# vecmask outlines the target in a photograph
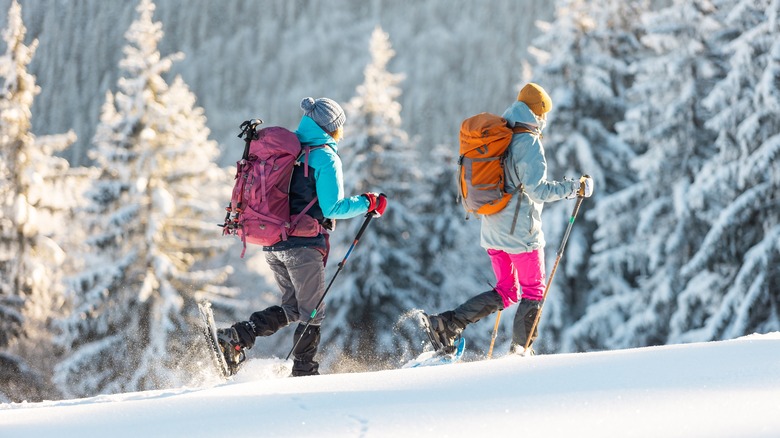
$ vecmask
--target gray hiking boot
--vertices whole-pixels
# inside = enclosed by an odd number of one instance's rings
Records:
[[[531,346],[538,335],[538,325],[534,329],[533,325],[542,306],[542,302],[538,301],[522,299],[519,305],[514,318],[513,327],[513,337],[510,349],[510,353],[519,354],[526,356],[534,354]],[[525,350],[526,343],[529,343],[529,348]]]
[[[243,349],[243,346],[241,346],[238,334],[234,327],[229,327],[227,328],[217,329],[217,335],[218,341],[220,345],[223,349],[233,349],[236,345]]]
[[[455,343],[467,325],[476,322],[489,315],[503,308],[502,298],[494,289],[479,294],[469,299],[451,311],[443,312],[437,315],[428,315],[423,312],[423,323],[427,328],[430,340],[434,348],[438,351],[444,348],[453,347]]]
[[[231,375],[236,373],[239,367],[246,359],[246,350],[240,341],[237,330],[233,327],[221,329],[217,329],[217,339],[221,350],[230,371]]]
[[[453,320],[453,311],[448,311],[437,315],[432,315],[422,314],[424,320],[422,324],[427,325],[428,335],[434,349],[438,351],[444,348],[453,347],[456,339],[460,336],[465,327],[458,324]]]

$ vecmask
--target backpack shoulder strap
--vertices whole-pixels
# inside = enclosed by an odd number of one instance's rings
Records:
[[[512,224],[510,230],[510,235],[513,235],[515,230],[518,217],[519,213],[520,205],[522,201],[522,196],[524,193],[524,186],[521,182],[512,192],[513,196],[519,193],[520,197],[516,201],[516,205],[513,218]]]
[[[518,122],[513,125],[508,124],[508,126],[512,131],[513,134],[528,133],[533,136],[537,136],[541,137],[541,133],[538,128],[526,124],[524,123]],[[510,158],[511,148],[507,148],[504,160],[511,160]],[[505,166],[505,177],[508,180],[511,175],[507,172]],[[524,189],[520,188],[520,192]]]
[[[304,164],[304,176],[308,178],[308,170],[309,156],[311,151],[317,149],[321,149],[325,147],[325,145],[318,145],[316,146],[302,146],[302,151],[296,161],[296,165]],[[303,158],[303,161],[300,159]]]
[[[520,197],[516,200],[516,204],[512,224],[510,230],[510,235],[513,235],[515,230],[519,212],[520,205],[522,201],[522,196],[524,193],[524,186],[522,183],[518,183],[514,190],[510,193],[514,196],[519,193]],[[538,136],[539,132],[524,124],[519,123],[509,127],[512,129],[513,134],[527,133]],[[507,177],[507,173],[505,168],[505,177]]]
[[[519,123],[509,127],[512,129],[513,134],[523,133],[538,134],[538,131],[533,129],[525,124]]]

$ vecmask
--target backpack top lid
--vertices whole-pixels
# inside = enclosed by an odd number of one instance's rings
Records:
[[[465,119],[461,125],[460,134],[460,155],[467,155],[471,152],[475,151],[483,155],[490,156],[501,155],[504,151],[511,141],[513,131],[508,126],[506,119],[494,114],[488,113],[481,113]]]
[[[268,127],[258,131],[255,139],[251,141],[249,151],[250,158],[254,155],[257,159],[266,160],[272,157],[282,155],[293,155],[297,157],[301,151],[301,145],[295,133],[283,127],[274,126]]]

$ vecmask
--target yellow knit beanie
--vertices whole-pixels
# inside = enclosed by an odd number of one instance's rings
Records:
[[[517,96],[517,100],[525,103],[534,114],[541,116],[552,109],[552,102],[550,97],[542,87],[534,83],[527,83],[522,89]]]

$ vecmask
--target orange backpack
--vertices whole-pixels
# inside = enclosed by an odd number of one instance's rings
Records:
[[[504,162],[507,150],[515,133],[533,132],[527,128],[521,126],[510,128],[505,118],[489,113],[481,113],[464,120],[461,126],[460,135],[459,182],[459,196],[466,212],[484,215],[494,214],[503,209],[509,202],[514,194],[523,190],[522,184],[518,185],[510,194],[504,190],[505,183]]]

